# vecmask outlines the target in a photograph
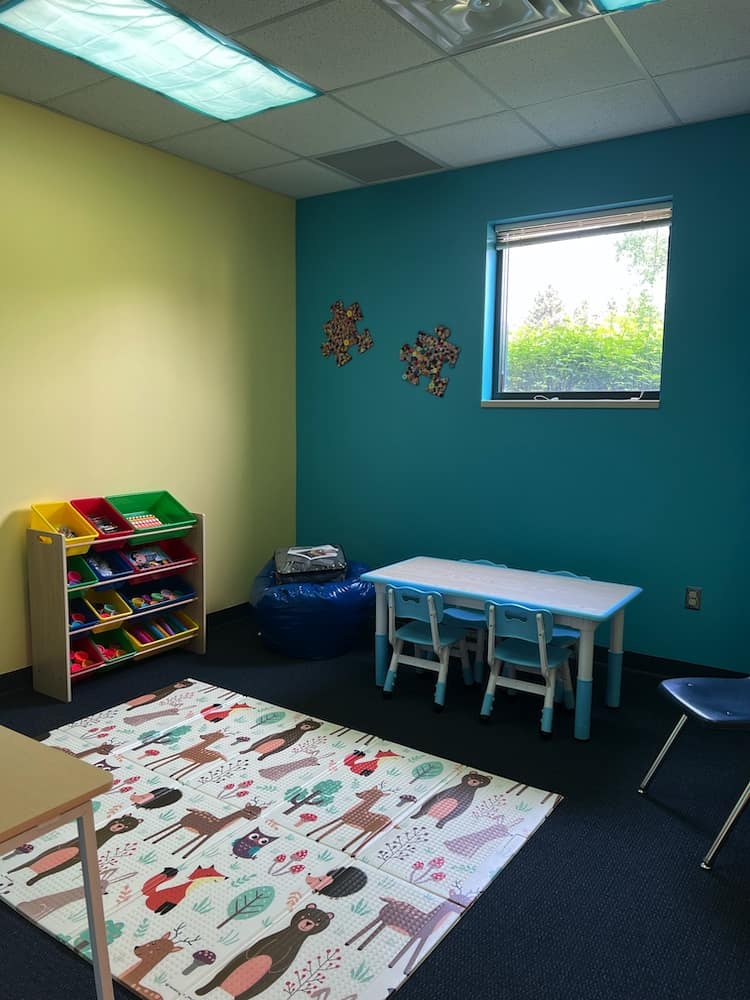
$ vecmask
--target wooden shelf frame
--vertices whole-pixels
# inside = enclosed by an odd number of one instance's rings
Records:
[[[31,629],[33,686],[36,691],[63,702],[72,701],[72,681],[107,667],[115,669],[118,664],[109,662],[73,677],[70,671],[70,641],[81,634],[88,635],[98,629],[106,632],[108,623],[99,622],[88,628],[69,631],[68,599],[82,596],[80,590],[69,591],[67,585],[67,562],[64,536],[59,533],[27,529],[27,550]],[[112,627],[121,626],[134,618],[165,612],[183,605],[190,605],[190,617],[199,625],[198,632],[186,637],[176,636],[173,642],[166,643],[157,649],[137,652],[134,656],[123,657],[122,662],[143,659],[180,644],[198,654],[204,654],[206,649],[205,558],[205,515],[196,512],[196,524],[181,538],[198,557],[194,562],[174,565],[174,572],[186,580],[196,596],[185,601],[151,608],[111,623]],[[152,571],[143,571],[90,586],[115,587],[123,583],[171,575],[173,567],[169,566]]]

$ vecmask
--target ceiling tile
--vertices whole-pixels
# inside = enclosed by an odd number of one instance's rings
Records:
[[[635,82],[594,92],[536,105],[524,109],[523,116],[554,143],[560,146],[568,146],[669,127],[675,124],[649,83]]]
[[[303,10],[299,13],[249,32],[237,34],[238,40],[259,55],[325,91],[361,82],[432,61],[440,57],[439,51],[400,23],[398,18],[368,0],[333,0],[326,4]]]
[[[655,78],[656,82],[683,121],[691,122],[750,112],[750,58],[699,69],[683,71]]]
[[[38,102],[58,96],[107,78],[107,74],[83,61],[32,41],[11,31],[0,28],[0,92],[29,101]]]
[[[499,109],[498,102],[458,68],[449,62],[441,62],[424,66],[382,79],[336,92],[337,98],[398,134],[422,130],[492,113]]]
[[[516,108],[594,90],[639,79],[642,74],[602,20],[586,23],[580,23],[545,33],[487,47],[457,57],[457,62],[511,106]]]
[[[176,136],[154,143],[155,147],[224,172],[234,174],[287,161],[292,158],[288,151],[281,150],[234,127],[230,124],[220,123],[186,134]]]
[[[320,97],[237,120],[233,124],[252,134],[289,149],[302,156],[312,156],[378,141],[389,137],[389,133],[358,115],[329,97]]]
[[[242,179],[249,181],[262,187],[298,198],[313,196],[360,186],[356,182],[321,165],[304,160],[299,160],[290,163],[248,172],[241,175]]]
[[[45,102],[48,107],[106,130],[143,142],[148,142],[202,127],[213,120],[145,88],[118,78],[111,78],[76,92]]]
[[[321,158],[326,163],[364,182],[369,182],[393,179],[423,173],[442,168],[440,165],[397,140],[392,140],[384,143],[333,154]]]
[[[197,21],[212,27],[225,34],[230,34],[267,20],[298,10],[317,0],[249,0],[184,0],[172,0],[171,6]]]
[[[410,135],[405,137],[413,146],[453,167],[525,155],[549,149],[550,145],[512,111],[502,113]]]
[[[723,0],[719,3],[712,3],[708,0],[672,0],[617,15],[613,20],[651,74],[662,74],[750,55],[750,4],[745,0]]]

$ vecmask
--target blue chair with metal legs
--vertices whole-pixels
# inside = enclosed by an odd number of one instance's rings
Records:
[[[488,634],[488,660],[490,672],[481,710],[481,718],[484,722],[491,717],[496,687],[541,695],[544,699],[540,729],[544,737],[552,734],[556,679],[559,670],[567,702],[574,705],[569,666],[570,648],[552,643],[553,621],[551,611],[512,604],[496,604],[489,601],[486,607]],[[520,679],[515,675],[518,670],[539,676],[541,682]],[[505,667],[511,667],[511,675],[506,675]]]
[[[452,646],[457,648],[462,664],[464,682],[468,686],[473,685],[473,676],[469,662],[464,628],[457,624],[444,621],[444,610],[442,594],[435,592],[428,592],[406,587],[388,588],[389,638],[393,651],[383,689],[383,695],[387,698],[391,696],[396,681],[399,664],[411,665],[438,673],[434,699],[435,711],[441,711],[445,703],[447,675]],[[438,659],[429,659],[416,654],[420,647],[429,647]],[[404,643],[412,643],[415,649],[415,655],[403,653]],[[397,625],[397,619],[406,619],[402,624]]]
[[[688,719],[694,719],[705,726],[719,729],[750,730],[750,677],[737,678],[679,678],[662,681],[658,689],[674,702],[682,713],[675,727],[639,785],[638,792],[644,794],[654,776]],[[701,863],[702,868],[709,869],[723,843],[750,800],[750,782],[748,782]]]
[[[475,683],[480,684],[484,682],[485,661],[484,656],[486,641],[486,614],[484,609],[467,608],[455,606],[447,606],[444,610],[444,616],[449,620],[465,626],[469,631],[467,635],[467,646],[469,650],[474,652],[474,677]],[[500,564],[484,559],[473,560],[461,559],[460,562],[470,563],[504,569],[508,568],[506,564]]]

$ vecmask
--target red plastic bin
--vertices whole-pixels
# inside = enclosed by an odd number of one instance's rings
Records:
[[[91,670],[101,667],[105,662],[97,647],[91,639],[83,636],[72,640],[70,644],[70,672],[73,677],[81,676]]]
[[[122,554],[132,568],[132,572],[139,572],[166,575],[176,572],[180,568],[197,562],[198,557],[181,538],[173,538],[150,544],[145,543],[125,549]]]
[[[92,526],[98,534],[93,546],[102,550],[120,548],[135,533],[132,526],[104,497],[93,497],[74,499],[69,502]],[[111,531],[102,530],[103,521],[109,523],[115,529]]]

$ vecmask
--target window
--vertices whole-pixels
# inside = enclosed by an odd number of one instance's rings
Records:
[[[664,316],[671,223],[670,203],[548,219],[542,222],[503,224],[495,226],[497,272],[494,335],[493,399],[508,401],[608,401],[659,400]]]

